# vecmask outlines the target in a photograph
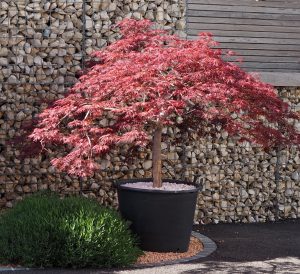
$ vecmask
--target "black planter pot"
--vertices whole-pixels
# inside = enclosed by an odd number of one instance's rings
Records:
[[[173,191],[148,190],[132,188],[123,185],[127,183],[146,182],[152,181],[152,179],[129,179],[116,182],[118,192],[119,206],[120,211],[123,217],[131,222],[131,230],[139,236],[141,248],[146,251],[167,252],[186,252],[188,249],[193,222],[194,215],[199,187],[193,190]],[[191,183],[168,179],[163,181],[174,183],[180,183],[189,184]]]

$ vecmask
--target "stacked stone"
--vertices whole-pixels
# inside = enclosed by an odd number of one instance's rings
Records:
[[[289,149],[282,151],[281,156],[281,163],[283,167],[281,170],[281,176],[279,185],[278,189],[280,202],[278,206],[279,207],[280,215],[283,219],[288,217],[293,218],[300,217],[300,160],[299,147],[293,147]],[[300,89],[295,89],[284,88],[278,91],[280,95],[291,107],[293,109],[299,113],[300,109]],[[300,121],[295,121],[295,126],[300,132]]]
[[[103,159],[98,159],[101,169],[91,178],[81,179],[57,172],[50,164],[50,157],[40,156],[21,160],[19,150],[9,144],[10,140],[22,133],[21,126],[25,121],[29,121],[44,109],[49,101],[62,97],[66,91],[76,80],[76,74],[81,68],[90,53],[116,40],[119,34],[112,26],[124,18],[146,18],[157,22],[156,26],[174,32],[183,37],[185,25],[183,0],[48,0],[2,0],[0,4],[0,132],[0,207],[12,207],[14,202],[38,190],[50,189],[66,195],[82,191],[85,196],[97,198],[104,205],[117,207],[116,191],[112,184],[114,179],[138,177],[143,178],[151,176],[151,156],[150,149],[136,151],[133,158],[128,158],[128,147],[112,152]],[[300,217],[299,151],[294,148],[282,152],[281,160],[284,167],[281,171],[281,177],[277,185],[274,180],[274,172],[277,159],[276,152],[266,153],[246,143],[239,145],[227,136],[226,132],[221,132],[216,140],[206,139],[197,139],[193,134],[181,133],[175,128],[168,128],[163,132],[166,139],[163,144],[164,163],[163,169],[164,177],[193,180],[197,174],[202,175],[201,181],[204,187],[199,197],[196,220],[207,223],[212,222],[254,222],[273,220],[277,215],[281,218]],[[291,103],[296,110],[300,109],[300,89],[281,89],[279,94]],[[180,136],[186,143],[181,145],[167,141]],[[109,121],[103,120],[104,125]]]
[[[195,160],[190,160],[198,163],[196,168],[189,167],[191,174],[193,171],[200,174],[204,177],[203,184],[204,188],[199,197],[198,206],[197,219],[205,223],[214,222],[263,222],[267,220],[275,220],[277,217],[282,218],[293,218],[300,217],[299,202],[300,197],[298,171],[299,173],[299,149],[293,148],[281,152],[280,159],[280,178],[278,182],[275,181],[275,168],[277,160],[276,152],[265,153],[258,147],[251,146],[247,143],[237,145],[235,142],[229,139],[220,139],[209,144],[205,139],[202,146],[204,152],[200,153],[205,155],[197,155],[200,145],[194,143],[192,150],[195,154]]]
[[[185,38],[185,23],[184,16],[185,8],[183,0],[115,0],[90,0],[84,6],[84,10],[87,12],[84,18],[86,31],[85,52],[86,54],[90,54],[93,50],[98,49],[108,44],[114,42],[118,37],[118,33],[111,27],[125,18],[144,19],[148,19],[157,23],[156,26],[175,33]]]
[[[21,124],[33,117],[46,107],[46,102],[60,97],[64,94],[66,84],[75,82],[75,74],[81,67],[82,56],[81,52],[82,42],[82,22],[80,18],[83,9],[76,4],[60,1],[34,1],[22,0],[20,1],[1,1],[0,6],[1,22],[0,37],[0,71],[1,93],[1,118],[0,140],[2,147],[0,162],[1,169],[0,204],[4,204],[8,207],[12,207],[12,201],[20,199],[23,194],[35,192],[39,189],[45,189],[53,181],[51,173],[44,175],[50,170],[48,161],[44,161],[40,158],[20,160],[19,151],[9,145],[9,140],[21,133]],[[68,30],[72,30],[74,34],[70,38]]]

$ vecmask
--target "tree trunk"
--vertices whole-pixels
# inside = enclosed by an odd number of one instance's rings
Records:
[[[152,169],[153,183],[153,187],[158,188],[162,186],[162,170],[161,151],[161,146],[162,130],[162,126],[160,123],[155,129],[154,135],[153,138],[152,157],[153,164]]]

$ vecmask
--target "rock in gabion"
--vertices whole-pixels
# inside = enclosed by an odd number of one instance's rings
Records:
[[[86,1],[54,0],[50,1],[32,0],[2,0],[0,4],[1,27],[0,32],[0,201],[0,208],[10,207],[23,197],[39,190],[49,189],[66,195],[81,192],[88,197],[97,198],[102,204],[117,207],[117,195],[112,180],[136,177],[141,178],[151,177],[151,154],[149,149],[139,150],[132,159],[128,155],[128,146],[112,152],[103,159],[99,159],[101,166],[99,171],[91,178],[78,178],[57,172],[50,164],[50,158],[43,156],[21,159],[19,150],[9,142],[14,138],[22,134],[22,124],[30,120],[47,107],[49,102],[62,97],[69,86],[76,82],[76,75],[81,69],[91,52],[114,42],[119,36],[117,29],[112,26],[124,18],[149,19],[156,22],[155,27],[165,29],[185,38],[185,5],[183,0],[92,0]],[[164,177],[177,179],[194,180],[196,174],[203,176],[197,180],[203,184],[203,190],[200,194],[195,218],[195,222],[257,222],[282,218],[295,218],[300,216],[299,151],[295,148],[281,152],[281,177],[276,185],[274,178],[274,173],[277,160],[276,152],[264,153],[258,148],[247,144],[237,145],[234,140],[229,139],[226,132],[221,132],[216,140],[198,139],[191,133],[181,133],[175,128],[167,128],[164,134],[166,139],[182,138],[183,144],[164,142],[162,147],[164,155]],[[280,89],[280,95],[291,103],[296,110],[300,110],[300,88]],[[100,123],[110,122],[106,120]]]

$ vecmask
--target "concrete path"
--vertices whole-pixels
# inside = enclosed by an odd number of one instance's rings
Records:
[[[15,271],[12,273],[32,273],[37,274],[41,273],[56,274],[97,274],[106,273],[129,274],[186,274],[207,273],[211,274],[226,273],[230,274],[245,273],[278,273],[282,274],[293,273],[300,273],[300,220],[294,220],[274,223],[258,224],[224,224],[201,226],[194,229],[214,240],[218,246],[218,250],[206,258],[197,260],[190,263],[159,267],[138,269],[114,270],[109,271],[99,270],[46,270],[24,271]],[[2,271],[1,273],[10,273]]]

